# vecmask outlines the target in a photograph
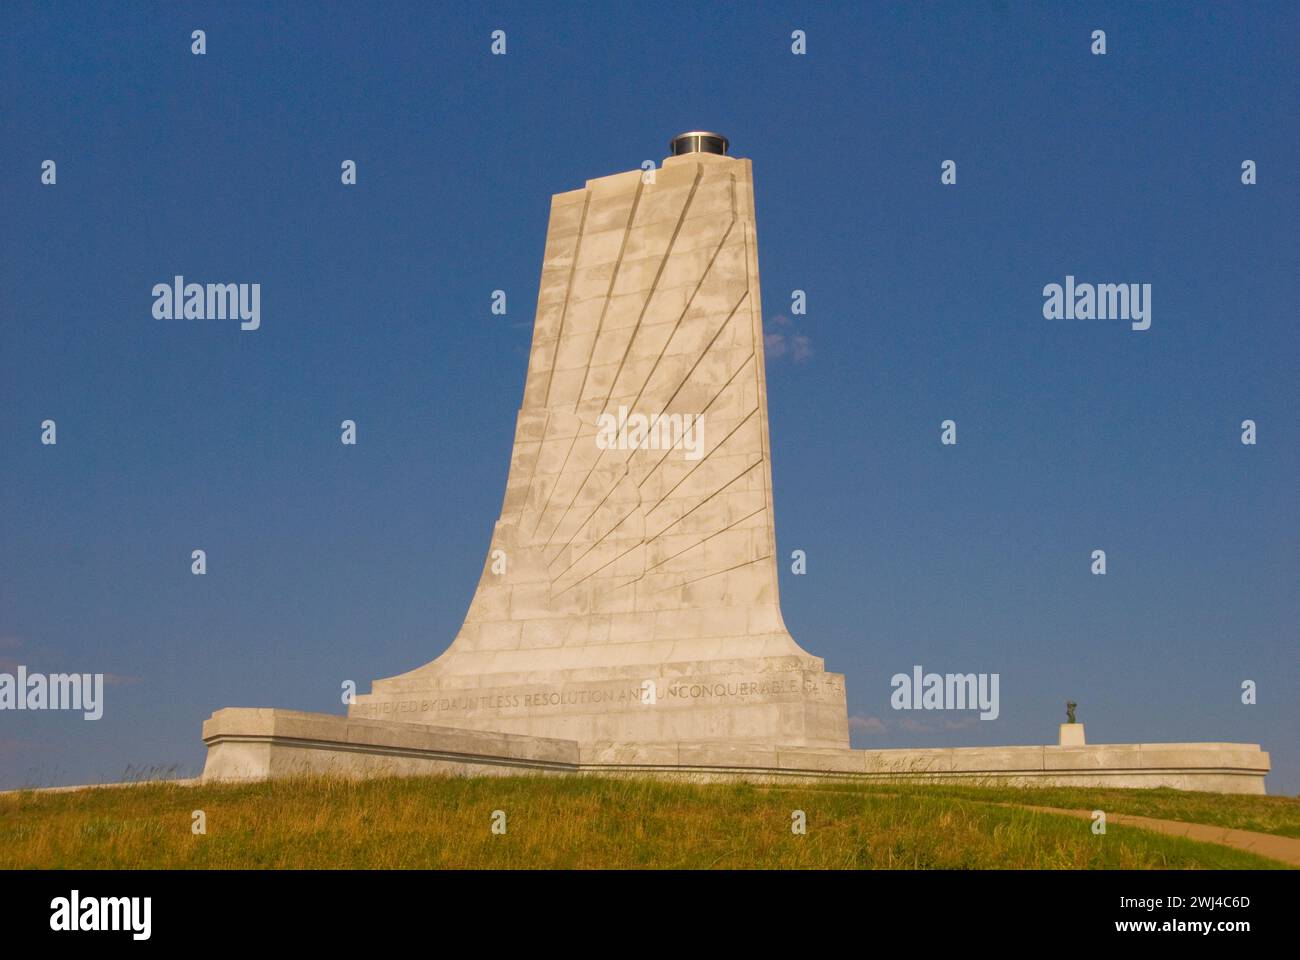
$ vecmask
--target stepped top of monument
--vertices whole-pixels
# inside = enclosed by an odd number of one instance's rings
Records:
[[[650,160],[632,169],[587,179],[583,187],[558,192],[552,195],[552,207],[586,202],[590,199],[589,192],[595,190],[603,193],[632,191],[641,183],[654,186],[656,175],[690,169],[690,177],[702,166],[716,171],[726,169],[731,177],[748,184],[751,180],[749,159],[730,155],[730,140],[721,134],[704,131],[690,131],[676,136],[669,141],[669,154],[653,174],[648,171]],[[752,206],[744,212],[752,220]],[[669,175],[670,185],[681,186]],[[745,197],[737,197],[742,203]]]

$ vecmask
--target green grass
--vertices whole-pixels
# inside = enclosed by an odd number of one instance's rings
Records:
[[[1094,810],[1225,827],[1300,838],[1300,797],[1223,794],[1181,791],[1169,788],[1133,789],[1060,787],[1018,788],[991,784],[972,787],[961,785],[931,785],[925,789],[942,796],[1080,810]]]
[[[354,782],[317,778],[239,785],[182,786],[162,784],[62,793],[0,795],[0,868],[785,868],[1273,868],[1279,863],[1228,848],[1111,824],[1105,836],[1092,835],[1090,821],[995,805],[1006,800],[1079,807],[1168,815],[1214,808],[1216,802],[1251,822],[1291,824],[1296,810],[1272,812],[1272,798],[1230,798],[1169,792],[1154,798],[1142,791],[1050,791],[920,785],[809,786],[693,785],[629,779],[509,777],[384,779]],[[806,811],[807,835],[791,833],[791,811]],[[494,835],[490,828],[494,810],[506,812],[506,835]],[[206,812],[207,835],[191,833],[193,810]]]

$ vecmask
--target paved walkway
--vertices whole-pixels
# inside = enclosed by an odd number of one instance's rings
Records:
[[[1300,867],[1300,839],[1239,829],[1107,812],[1106,823],[1137,827],[1193,840],[1224,845]],[[1092,811],[1016,804],[998,804],[1054,814],[1062,814],[1092,820]]]

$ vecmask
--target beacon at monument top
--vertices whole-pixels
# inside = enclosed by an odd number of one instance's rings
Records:
[[[680,134],[671,139],[669,143],[671,154],[675,156],[692,153],[708,153],[727,156],[729,148],[729,140],[719,133],[703,131],[690,131]]]

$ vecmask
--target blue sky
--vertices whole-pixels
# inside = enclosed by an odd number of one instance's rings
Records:
[[[0,40],[0,669],[110,673],[105,717],[0,713],[0,787],[122,778],[129,768],[202,767],[201,721],[228,704],[340,712],[340,682],[389,676],[430,660],[448,645],[467,609],[499,508],[523,385],[550,195],[664,156],[667,138],[684,129],[720,129],[753,164],[766,330],[806,347],[768,353],[778,549],[807,551],[807,576],[782,566],[782,605],[792,634],[846,679],[857,747],[1052,743],[1070,697],[1093,742],[1249,741],[1272,751],[1271,792],[1298,792],[1300,570],[1297,106],[1300,20],[1295,4],[651,4],[631,5],[249,4],[5,5]],[[928,670],[1000,673],[1000,718],[891,711],[889,677],[920,663]],[[262,325],[153,319],[151,288],[174,277],[262,283]],[[1152,283],[1152,329],[1138,333],[1121,321],[1044,320],[1042,288],[1070,274],[1087,281]],[[337,442],[343,418],[360,426],[355,449]],[[939,445],[940,421],[958,422],[958,446]],[[791,290],[807,291],[808,315],[790,317]],[[194,547],[208,551],[208,575],[189,574]],[[58,446],[39,444],[45,418],[58,421]],[[358,162],[357,186],[339,184],[342,160]],[[1089,54],[1091,30],[1107,31],[1107,55]],[[491,57],[489,35],[506,30],[508,55]],[[1092,550],[1107,551],[1107,576],[1089,574]],[[490,313],[492,290],[508,292],[508,316]],[[57,160],[57,185],[40,184],[42,160]],[[807,31],[808,55],[790,54],[794,28]],[[1244,418],[1258,422],[1258,444],[1239,442]],[[207,54],[190,54],[191,30],[206,30]],[[1258,185],[1240,184],[1244,159],[1257,161]],[[945,159],[958,162],[956,186],[938,182]],[[1243,679],[1258,683],[1257,705],[1239,702]]]

